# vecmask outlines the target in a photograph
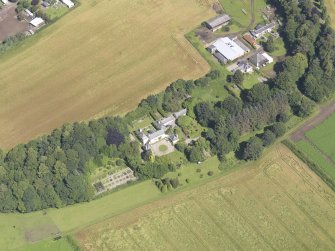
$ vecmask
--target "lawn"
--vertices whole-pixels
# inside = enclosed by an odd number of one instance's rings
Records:
[[[243,88],[246,89],[251,89],[255,84],[260,83],[259,78],[262,77],[259,73],[255,72],[251,74],[246,74],[244,75],[245,77],[243,84]]]
[[[179,181],[182,186],[186,186],[190,184],[194,185],[198,183],[203,180],[207,180],[211,178],[208,174],[209,171],[213,172],[212,176],[216,176],[220,175],[220,171],[219,171],[218,167],[220,163],[217,157],[212,157],[200,164],[190,163],[183,165],[175,172],[171,172],[165,175],[164,178],[174,178],[178,177]],[[187,184],[186,179],[188,179],[188,183]]]
[[[131,130],[134,131],[135,131],[139,129],[143,129],[151,125],[154,121],[150,116],[145,116],[137,120],[133,121]]]
[[[223,7],[225,12],[229,14],[232,18],[234,23],[235,23],[242,28],[246,28],[250,24],[252,16],[252,12],[250,4],[250,1],[246,0],[219,0],[219,1]],[[248,14],[244,14],[242,11],[243,8],[247,13]]]
[[[26,238],[27,234],[33,233],[35,238],[41,240],[54,236],[52,233],[60,231],[64,234],[70,231],[77,230],[89,225],[103,220],[157,199],[161,197],[161,193],[151,181],[146,181],[125,188],[88,203],[83,203],[59,209],[53,209],[45,210],[46,214],[42,212],[36,212],[28,214],[0,214],[0,246],[2,250],[6,250],[20,248],[24,248],[29,242]],[[51,240],[42,245],[47,245],[58,246],[52,244]]]
[[[178,78],[191,79],[199,78],[209,71],[209,65],[187,41],[184,35],[205,20],[216,15],[208,4],[204,5],[195,0],[139,0],[99,1],[87,0],[81,2],[80,6],[13,49],[1,56],[0,63],[1,94],[0,103],[0,147],[7,149],[19,143],[27,141],[37,136],[50,131],[66,122],[80,121],[112,114],[122,114],[135,108],[141,99],[162,90],[169,84]]]
[[[15,251],[75,251],[74,247],[64,238],[61,239],[56,241],[54,240],[48,240],[39,242],[34,244],[28,245],[25,246],[21,248],[15,249]]]
[[[333,206],[335,195],[314,173],[286,148],[282,146],[275,146],[267,155],[257,162],[251,163],[248,167],[211,181],[202,186],[178,192],[171,192],[158,201],[140,207],[101,223],[91,226],[76,233],[75,238],[82,247],[90,247],[91,250],[232,250],[335,250],[334,238],[335,232],[334,220],[335,210]]]
[[[49,17],[50,20],[53,20],[61,17],[70,10],[69,9],[69,8],[61,4],[58,5],[49,7],[45,10],[45,14]]]

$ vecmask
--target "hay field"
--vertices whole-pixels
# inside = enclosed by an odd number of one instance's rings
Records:
[[[204,75],[209,69],[208,64],[185,39],[184,35],[205,20],[215,15],[207,1],[191,0],[118,0],[114,1],[104,0],[83,0],[81,6],[26,41],[19,47],[0,57],[0,147],[8,148],[50,131],[66,122],[83,120],[108,114],[117,114],[126,112],[134,108],[142,98],[163,89],[171,82],[179,78],[194,79]]]
[[[332,27],[335,28],[335,0],[325,0],[325,4],[327,8],[328,12],[329,17],[330,16],[332,23]]]
[[[133,250],[137,249],[150,250],[335,250],[335,194],[304,164],[285,147],[280,145],[269,152],[265,158],[249,167],[216,180],[198,188],[173,195],[85,229],[75,234],[76,239],[84,250]]]

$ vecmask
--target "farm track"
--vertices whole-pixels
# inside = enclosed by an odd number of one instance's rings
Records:
[[[305,137],[305,133],[317,126],[317,125],[321,123],[333,113],[335,112],[335,99],[328,104],[323,107],[321,107],[320,111],[317,116],[314,117],[307,121],[304,125],[300,127],[294,132],[290,135],[290,139],[296,142],[304,138]]]

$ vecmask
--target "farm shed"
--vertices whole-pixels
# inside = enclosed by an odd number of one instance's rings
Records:
[[[229,15],[225,14],[223,14],[209,20],[205,22],[206,27],[212,31],[214,32],[215,31],[219,29],[228,24],[231,19]]]
[[[75,4],[70,0],[61,0],[61,2],[67,6],[69,8],[75,7],[74,6]]]
[[[34,17],[34,14],[28,9],[26,9],[24,10],[26,14],[30,17]]]
[[[245,50],[244,50],[235,42],[229,38],[228,37],[224,37],[216,40],[213,44],[214,48],[215,46],[215,51],[214,55],[216,56],[218,52],[220,54],[229,61],[232,61],[244,55],[245,54]],[[221,56],[220,59],[218,58],[221,62]]]
[[[255,29],[251,31],[250,32],[254,38],[259,38],[263,36],[265,34],[270,32],[276,27],[276,23],[274,22],[264,25],[257,25]]]
[[[30,23],[31,25],[35,27],[39,27],[45,24],[45,22],[42,18],[38,17],[34,18]]]

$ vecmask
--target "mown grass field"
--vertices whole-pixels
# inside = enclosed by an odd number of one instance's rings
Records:
[[[17,47],[0,57],[0,125],[0,147],[8,148],[47,132],[69,121],[78,121],[110,114],[120,114],[133,109],[141,99],[164,88],[171,82],[179,78],[194,79],[204,75],[209,69],[208,64],[186,40],[184,35],[205,20],[215,15],[207,1],[189,0],[129,0],[108,1],[82,0],[80,6],[66,15],[54,24],[46,28]]]
[[[58,235],[54,234],[60,232],[64,234],[81,229],[86,226],[102,221],[105,219],[158,199],[163,195],[150,180],[137,184],[133,185],[94,201],[87,203],[78,204],[60,209],[52,209],[41,212],[41,211],[28,214],[0,214],[0,250],[14,250],[22,248],[18,250],[41,250],[37,244],[31,245],[33,241],[48,239]],[[63,244],[50,240],[39,245],[48,245],[56,247]]]
[[[335,250],[335,244],[335,194],[304,164],[285,147],[280,145],[274,148],[261,160],[242,170],[217,179],[197,188],[168,196],[160,200],[85,229],[75,234],[76,239],[84,250],[133,250],[137,249],[152,250],[299,250]]]
[[[335,181],[335,130],[334,132],[335,124],[335,113],[334,113],[319,125],[305,133],[305,138],[297,142],[296,143],[297,147],[307,155],[311,160],[317,164],[323,169],[325,173]]]

